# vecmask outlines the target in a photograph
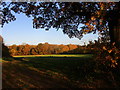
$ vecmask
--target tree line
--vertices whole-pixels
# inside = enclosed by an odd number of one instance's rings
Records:
[[[16,55],[38,55],[53,54],[77,54],[88,53],[92,53],[92,49],[88,47],[84,46],[86,45],[83,46],[71,44],[65,45],[62,44],[60,45],[45,43],[40,43],[37,45],[31,45],[27,44],[19,45],[14,45],[8,46],[10,54],[13,56]]]

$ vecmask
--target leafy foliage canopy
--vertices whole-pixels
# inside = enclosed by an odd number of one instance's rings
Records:
[[[37,28],[36,29],[40,28],[44,28],[47,30],[48,30],[53,27],[54,28],[58,29],[57,30],[61,28],[65,34],[67,34],[70,38],[75,37],[79,38],[80,40],[83,36],[83,34],[92,33],[90,32],[96,33],[96,31],[103,32],[107,32],[108,30],[108,22],[112,17],[109,16],[109,13],[113,10],[115,10],[116,4],[117,3],[111,2],[72,2],[11,2],[9,3],[1,2],[2,20],[2,26],[6,23],[16,20],[14,13],[14,12],[19,14],[22,13],[23,13],[29,17],[32,17],[33,19],[33,28]]]

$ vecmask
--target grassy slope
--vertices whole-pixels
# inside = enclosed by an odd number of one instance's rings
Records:
[[[112,84],[107,80],[106,75],[105,75],[98,71],[96,73],[94,69],[95,68],[95,64],[91,56],[92,55],[42,55],[40,56],[18,56],[14,57],[17,59],[21,59],[23,60],[19,60],[7,61],[3,62],[3,87],[21,87],[32,88],[30,87],[37,88],[66,88],[79,87],[86,88],[107,87],[111,86],[112,88]],[[21,57],[26,57],[24,58],[19,58]],[[102,77],[102,81],[101,79]]]

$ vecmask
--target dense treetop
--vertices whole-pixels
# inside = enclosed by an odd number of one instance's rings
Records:
[[[80,39],[82,38],[83,34],[92,33],[90,32],[96,33],[96,31],[103,32],[107,32],[108,30],[108,22],[114,17],[110,16],[110,15],[112,11],[116,12],[120,12],[119,11],[118,9],[115,9],[119,6],[118,3],[112,2],[73,2],[12,2],[8,3],[2,2],[1,5],[0,11],[2,11],[2,26],[6,23],[8,23],[15,20],[15,13],[23,13],[29,17],[32,17],[33,19],[33,28],[44,28],[47,30],[48,30],[52,27],[57,29],[61,28],[65,34],[67,34],[70,38],[72,37],[76,37]],[[112,13],[113,15],[117,16],[119,16],[113,13]]]

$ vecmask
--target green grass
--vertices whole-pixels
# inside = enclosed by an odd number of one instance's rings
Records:
[[[10,83],[12,81],[14,81],[15,82],[12,83],[16,85],[17,79],[14,80],[14,77],[13,80],[11,79],[13,76],[17,78],[19,78],[25,82],[29,83],[22,76],[21,78],[21,74],[22,74],[26,77],[28,77],[27,80],[32,74],[34,77],[34,73],[41,73],[42,71],[42,76],[51,78],[51,80],[55,79],[56,82],[59,82],[59,80],[62,80],[67,82],[69,83],[65,83],[70,87],[76,87],[76,84],[77,81],[82,82],[87,82],[86,77],[90,75],[93,71],[94,66],[93,59],[92,55],[88,54],[80,54],[82,55],[76,54],[72,54],[70,55],[38,55],[16,56],[15,55],[13,60],[10,58],[4,58],[3,60],[7,61],[8,62],[4,62],[6,66],[3,67],[4,75],[6,75],[8,77],[8,74],[10,74],[9,78],[5,78],[4,79],[4,86],[8,87],[7,86],[6,80]],[[29,79],[33,82],[37,82],[34,84],[41,83],[33,80],[37,78],[39,79],[41,77],[40,74],[35,77]],[[17,75],[17,73],[21,73],[20,75]],[[7,73],[9,72],[13,71],[12,72],[14,73]],[[78,88],[80,86],[78,85],[77,85]],[[46,78],[44,78],[45,80],[46,82]],[[93,80],[88,80],[91,81]],[[59,84],[61,83],[57,83]],[[62,82],[61,84],[63,84]],[[70,86],[69,85],[70,83]]]
[[[67,77],[72,80],[80,80],[84,78],[90,73],[92,73],[94,67],[94,63],[92,57],[92,55],[88,54],[83,54],[81,55],[77,54],[75,55],[41,55],[37,56],[35,55],[19,56],[15,56],[15,58],[25,57],[22,62],[22,64],[25,64],[31,67],[35,68],[39,70],[50,71],[52,73],[58,73],[63,75]]]
[[[58,54],[56,55],[24,55],[12,56],[15,57],[91,57],[93,55],[91,54]]]
[[[72,84],[74,88],[74,85],[78,87],[86,87],[84,88],[91,87],[111,87],[109,86],[113,87],[112,82],[109,78],[110,75],[109,74],[102,71],[97,68],[96,67],[96,62],[92,54],[72,54],[70,55],[36,55],[18,56],[14,56],[14,59],[10,58],[6,58],[2,59],[8,61],[6,62],[2,62],[6,65],[5,67],[3,63],[4,68],[3,71],[6,71],[2,74],[6,75],[11,74],[10,79],[12,76],[16,76],[14,77],[19,78],[24,81],[28,83],[30,82],[27,81],[30,77],[31,83],[34,82],[36,82],[34,84],[42,85],[41,82],[37,82],[37,80],[44,76],[45,77],[47,76],[48,77],[52,79],[49,81],[54,80],[51,78],[55,77],[55,79],[56,82],[59,78],[61,80],[71,82],[68,84]],[[15,78],[8,80],[4,77],[4,81],[6,82],[7,80],[8,82],[14,81],[14,82],[15,86],[17,81],[17,78],[16,81],[15,82],[14,79]],[[34,78],[33,77],[35,73],[38,73]],[[43,82],[47,80],[46,79],[48,78],[44,78]],[[8,73],[12,71],[14,73]],[[23,78],[22,75],[26,76]],[[27,79],[25,78],[25,77],[29,77]],[[25,85],[27,85],[26,83]],[[40,76],[41,75],[43,76]],[[35,81],[34,80],[35,78]]]

